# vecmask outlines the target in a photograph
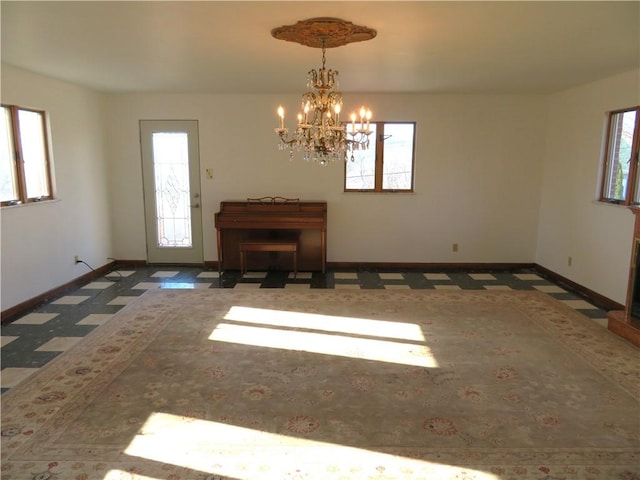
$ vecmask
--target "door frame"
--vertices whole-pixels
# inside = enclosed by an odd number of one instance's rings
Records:
[[[143,182],[143,193],[146,241],[147,263],[152,264],[204,264],[202,207],[200,172],[199,145],[199,127],[198,120],[140,120],[139,125]],[[158,247],[157,234],[155,187],[155,175],[153,161],[153,152],[152,135],[157,132],[184,132],[188,134],[189,183],[192,247]]]

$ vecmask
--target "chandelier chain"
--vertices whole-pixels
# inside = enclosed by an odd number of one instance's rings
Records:
[[[325,42],[323,39],[322,46],[322,68],[324,71],[325,67],[326,57],[326,51]]]

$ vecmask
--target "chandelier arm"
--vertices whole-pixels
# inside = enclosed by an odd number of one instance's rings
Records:
[[[277,131],[282,129],[275,129],[278,134],[280,138],[280,142],[285,145],[291,146],[295,144],[297,141],[295,138],[291,139],[287,139],[288,135],[288,131]]]

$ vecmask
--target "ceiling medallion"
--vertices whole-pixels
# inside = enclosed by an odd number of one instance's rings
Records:
[[[328,17],[319,17],[300,21],[293,25],[287,25],[275,28],[271,32],[272,36],[277,39],[299,43],[303,45],[315,48],[333,48],[346,45],[350,43],[369,40],[373,39],[377,34],[376,30],[367,27],[356,25],[352,23],[338,18]]]
[[[310,90],[303,94],[301,108],[304,113],[299,113],[297,117],[297,126],[291,137],[284,123],[284,108],[279,106],[277,112],[280,120],[279,127],[275,129],[280,138],[279,149],[289,149],[291,159],[294,150],[301,151],[303,159],[317,161],[323,165],[336,160],[346,160],[349,152],[353,161],[354,150],[366,150],[369,146],[371,111],[363,106],[360,110],[359,119],[355,112],[350,115],[351,123],[340,122],[340,114],[342,107],[342,93],[332,90],[337,83],[338,71],[325,68],[325,49],[342,46],[354,42],[370,40],[378,34],[375,30],[336,18],[326,17],[319,17],[298,22],[294,25],[278,27],[271,31],[272,36],[277,39],[296,42],[306,46],[322,49],[322,68],[309,70],[307,86]]]

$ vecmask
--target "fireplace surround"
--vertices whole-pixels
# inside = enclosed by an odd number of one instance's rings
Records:
[[[635,222],[632,246],[632,253],[629,272],[629,276],[625,308],[624,310],[611,311],[607,313],[608,323],[608,329],[628,340],[637,346],[640,346],[640,207],[636,206],[628,207],[635,216]]]

